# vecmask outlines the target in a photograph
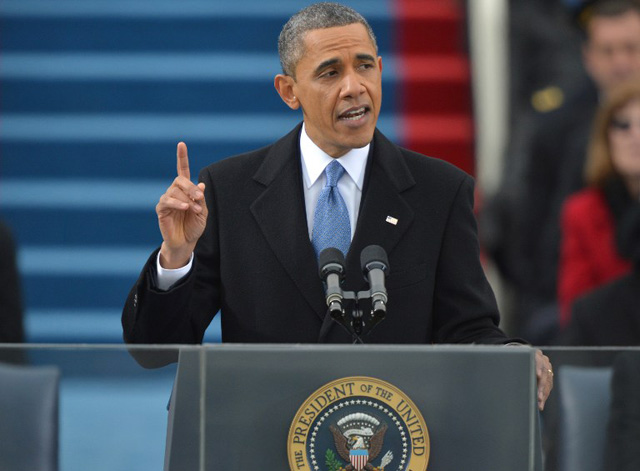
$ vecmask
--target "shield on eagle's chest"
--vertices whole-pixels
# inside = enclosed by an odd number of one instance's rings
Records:
[[[366,465],[368,461],[369,454],[367,449],[351,449],[350,452],[350,461],[356,471],[361,471]]]

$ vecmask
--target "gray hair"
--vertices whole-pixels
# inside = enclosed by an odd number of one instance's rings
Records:
[[[278,49],[282,70],[285,75],[292,76],[295,80],[295,68],[304,53],[304,35],[311,30],[345,26],[356,23],[360,23],[366,27],[369,36],[377,52],[377,45],[375,36],[372,29],[364,17],[351,8],[337,3],[322,2],[310,5],[292,16],[284,26],[278,38]]]

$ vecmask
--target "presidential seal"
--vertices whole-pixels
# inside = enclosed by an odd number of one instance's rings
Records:
[[[379,379],[367,377],[348,377],[333,381],[314,392],[300,407],[293,420],[288,435],[287,448],[290,470],[296,471],[426,471],[430,452],[429,435],[424,419],[415,405],[404,393],[394,386]]]

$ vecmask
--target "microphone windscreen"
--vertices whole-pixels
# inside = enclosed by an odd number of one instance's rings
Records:
[[[387,272],[389,268],[388,258],[385,250],[381,246],[377,245],[369,245],[362,250],[360,260],[362,269],[365,275],[368,270],[367,266],[373,262],[377,262],[384,266],[377,266]]]
[[[319,269],[319,274],[322,279],[324,279],[325,273],[325,266],[332,264],[338,264],[342,268],[343,272],[345,268],[345,258],[343,252],[336,248],[330,247],[323,250],[319,255],[318,261]]]

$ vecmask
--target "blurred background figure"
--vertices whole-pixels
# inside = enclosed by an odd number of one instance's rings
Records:
[[[566,202],[561,216],[562,232],[561,253],[558,278],[558,292],[561,310],[560,325],[564,328],[569,322],[571,305],[576,298],[607,282],[626,274],[631,270],[631,259],[621,253],[633,254],[633,250],[615,245],[616,234],[623,230],[628,230],[626,219],[640,210],[640,78],[612,90],[597,114],[589,147],[585,173],[586,188],[570,197]]]
[[[625,216],[618,221],[617,234],[617,246],[620,257],[632,260],[632,272],[606,284],[577,299],[573,305],[569,324],[562,333],[559,343],[572,346],[640,346],[640,208],[636,202],[634,209],[630,209]]]
[[[8,227],[0,220],[0,343],[19,343],[24,341],[24,334],[20,285],[16,259],[16,250],[12,236]]]
[[[482,217],[481,224],[488,250],[508,284],[515,291],[512,309],[518,334],[540,345],[548,343],[558,334],[559,314],[557,298],[557,280],[560,240],[560,214],[565,198],[584,187],[583,171],[587,152],[587,143],[598,103],[607,96],[614,86],[640,73],[640,3],[636,0],[602,0],[578,2],[565,0],[566,29],[571,17],[582,34],[582,45],[574,50],[576,58],[581,60],[584,72],[577,72],[573,61],[568,61],[565,69],[554,67],[557,71],[548,86],[533,92],[530,97],[530,110],[514,117],[515,123],[508,148],[503,183]],[[563,37],[570,43],[573,37],[568,28]],[[566,57],[571,48],[563,47],[559,57]],[[519,126],[527,127],[527,132],[518,131]]]
[[[24,342],[24,335],[23,316],[20,281],[16,260],[16,250],[12,235],[8,227],[0,220],[0,343],[19,343]],[[0,362],[19,363],[24,362],[24,354],[20,350],[0,350]]]

